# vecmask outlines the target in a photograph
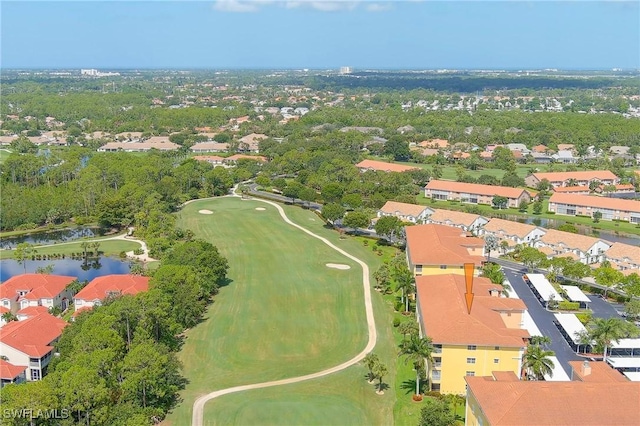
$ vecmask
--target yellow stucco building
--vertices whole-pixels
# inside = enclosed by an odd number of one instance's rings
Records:
[[[521,368],[522,358],[530,334],[523,327],[522,318],[527,306],[519,299],[511,299],[500,296],[501,287],[493,284],[486,278],[475,278],[473,285],[474,297],[469,314],[465,295],[466,291],[465,276],[456,274],[416,276],[417,300],[417,313],[421,335],[430,337],[435,348],[430,373],[433,389],[443,393],[466,394],[465,376],[488,376],[494,371],[510,371],[519,376]]]
[[[406,250],[407,261],[410,269],[415,276],[439,275],[444,274],[455,274],[464,275],[463,264],[468,263],[474,263],[477,276],[480,272],[484,258],[484,240],[476,237],[467,236],[466,232],[458,228],[444,225],[428,224],[424,225],[409,226],[405,228],[407,241]]]

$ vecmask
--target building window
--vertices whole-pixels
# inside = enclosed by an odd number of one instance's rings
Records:
[[[440,269],[447,269],[447,265],[440,265]]]
[[[498,350],[499,352],[500,348],[499,346],[495,346],[494,348],[497,352]]]
[[[470,357],[469,356],[466,360],[467,364],[475,364],[476,360],[476,358]]]
[[[468,345],[467,348],[467,350],[474,351],[477,349],[476,345]]]
[[[494,358],[494,364],[498,364],[499,363],[499,359],[498,358]]]
[[[79,306],[83,305],[83,300],[81,299],[76,299],[75,304],[77,305],[75,306]]]
[[[475,376],[475,372],[473,371],[466,371],[466,376]]]
[[[41,379],[40,370],[35,369],[31,369],[31,380],[36,381],[34,380],[39,380]]]

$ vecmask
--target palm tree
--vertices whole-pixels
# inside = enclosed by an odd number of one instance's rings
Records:
[[[525,353],[523,359],[523,368],[526,372],[528,377],[533,377],[537,380],[542,380],[545,374],[552,377],[555,364],[549,357],[556,355],[553,351],[544,349],[538,345],[529,345]]]
[[[383,382],[383,378],[388,372],[387,366],[383,363],[381,362],[377,362],[373,367],[373,376],[379,379],[378,389],[377,393],[382,394],[384,393],[382,388]]]
[[[388,283],[390,279],[390,273],[388,264],[384,263],[376,271],[373,276],[376,281],[378,288],[383,289],[388,288]]]
[[[372,382],[374,378],[373,370],[374,370],[375,365],[379,363],[379,358],[375,353],[371,352],[370,351],[363,359],[364,364],[368,368],[369,372],[369,382]]]
[[[402,342],[399,354],[401,356],[405,356],[405,363],[410,362],[413,364],[416,371],[416,395],[418,395],[420,386],[420,376],[425,364],[426,366],[427,378],[429,375],[430,364],[432,361],[432,355],[434,348],[430,337],[421,337],[417,335],[413,335],[407,340]],[[432,381],[429,378],[429,387]]]
[[[94,241],[96,242],[90,243],[90,247],[93,249],[94,253],[94,257],[96,257],[97,258],[99,254],[99,248],[101,244],[99,241]]]
[[[578,354],[580,350],[580,347],[583,346],[585,354],[587,351],[588,346],[592,345],[593,342],[589,331],[587,330],[583,330],[576,333],[575,334],[575,340],[578,344],[577,343],[576,353]]]
[[[540,346],[551,344],[551,339],[547,336],[533,336],[530,340],[530,344]]]
[[[620,318],[594,318],[587,326],[591,337],[597,345],[603,347],[603,361],[606,361],[608,348],[612,343],[616,343],[621,339],[637,334],[637,329],[631,324]]]
[[[414,291],[414,278],[412,273],[406,268],[400,271],[396,275],[396,290],[401,290],[402,300],[405,304],[405,311],[408,312],[409,310],[409,294]]]
[[[408,334],[409,335],[418,335],[419,330],[417,322],[413,320],[409,320],[401,323],[398,328],[398,332],[402,334],[403,334],[403,340],[406,340]]]

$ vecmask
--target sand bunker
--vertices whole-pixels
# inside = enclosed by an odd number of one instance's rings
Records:
[[[327,263],[326,266],[330,268],[338,269],[342,270],[346,270],[350,269],[350,266],[348,265],[343,264]]]
[[[256,209],[254,210],[263,211],[267,209],[261,207],[257,207],[258,208],[254,208]]]
[[[200,215],[201,214],[205,214],[208,215],[213,214],[213,212],[209,210],[199,210]]]

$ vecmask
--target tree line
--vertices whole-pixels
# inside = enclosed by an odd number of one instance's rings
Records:
[[[53,358],[48,368],[50,373],[40,381],[6,386],[2,390],[3,409],[20,410],[70,410],[70,417],[56,424],[115,425],[149,425],[158,423],[178,401],[178,392],[186,385],[186,380],[181,374],[181,365],[176,356],[183,342],[183,331],[196,325],[201,319],[206,307],[221,286],[227,284],[227,261],[212,244],[198,240],[183,240],[164,255],[161,266],[151,276],[149,291],[134,295],[117,296],[106,300],[104,304],[79,314],[74,322],[65,328],[57,345],[59,356]],[[3,425],[23,425],[25,419],[4,417]]]

